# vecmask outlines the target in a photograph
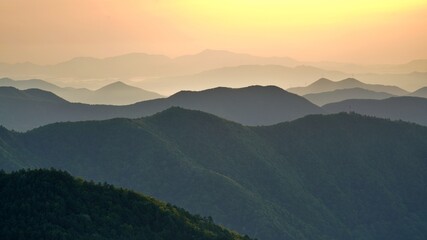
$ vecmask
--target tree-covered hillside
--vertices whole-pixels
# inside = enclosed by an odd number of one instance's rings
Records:
[[[7,154],[0,154],[0,163],[10,170],[25,167],[53,167],[70,171],[73,175],[130,188],[169,202],[204,216],[212,216],[216,222],[242,233],[264,240],[291,239],[426,239],[427,232],[427,128],[413,124],[384,120],[352,114],[318,115],[310,116],[291,122],[265,127],[246,127],[202,112],[173,108],[150,117],[133,120],[125,119],[53,124],[24,133],[11,132],[4,129],[0,132],[0,147],[5,146]]]
[[[119,189],[107,184],[96,184],[77,179],[65,172],[50,170],[36,170],[26,171],[22,170],[8,174],[0,171],[0,196],[2,200],[0,206],[0,234],[3,239],[88,239],[111,240],[115,239],[162,240],[176,239],[213,240],[239,240],[248,239],[214,224],[211,218],[204,218],[192,215],[184,210],[145,196],[123,189]]]

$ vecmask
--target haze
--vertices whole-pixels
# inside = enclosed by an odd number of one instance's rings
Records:
[[[144,52],[176,56],[198,52],[204,49],[222,49],[262,56],[286,56],[307,61],[333,61],[363,63],[401,63],[427,56],[427,32],[425,28],[427,21],[427,3],[422,0],[392,1],[388,0],[370,1],[366,0],[350,1],[329,0],[325,1],[307,0],[278,1],[274,0],[257,1],[251,0],[229,0],[206,1],[186,0],[174,1],[170,0],[116,1],[86,0],[41,0],[37,1],[19,0],[2,0],[0,4],[0,31],[2,35],[0,39],[0,62],[11,63],[31,61],[40,64],[51,64],[79,56],[106,57],[131,52]]]

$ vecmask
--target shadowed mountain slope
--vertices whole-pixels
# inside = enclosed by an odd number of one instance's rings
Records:
[[[217,222],[245,234],[267,240],[282,239],[424,239],[427,235],[425,224],[427,217],[427,181],[425,173],[427,169],[427,128],[402,122],[395,122],[352,114],[314,115],[286,123],[265,127],[246,127],[203,112],[172,108],[152,116],[136,120],[120,119],[72,123],[58,123],[39,128],[23,134],[11,132],[3,128],[0,132],[0,146],[4,146],[0,161],[2,168],[9,170],[19,168],[24,164],[40,167],[53,167],[66,170],[77,176],[111,183],[140,191],[206,216],[213,216]]]
[[[11,98],[7,95],[0,95],[0,123],[6,127],[17,130],[26,130],[46,124],[63,121],[96,120],[107,119],[117,117],[135,118],[150,115],[164,110],[172,106],[178,106],[212,113],[224,118],[247,125],[267,125],[295,119],[310,114],[321,114],[324,110],[301,97],[272,86],[262,87],[258,85],[239,89],[219,88],[196,92],[182,91],[168,98],[147,101],[125,106],[91,105],[70,103],[63,100],[47,103],[33,100],[32,98],[20,99]],[[11,88],[0,88],[4,92],[19,92],[21,91]]]
[[[329,113],[346,112],[353,112],[366,115],[395,120],[402,120],[417,123],[423,125],[427,125],[427,98],[411,97],[393,97],[388,99],[378,100],[361,99],[357,100],[347,100],[340,102],[328,104],[322,107]]]

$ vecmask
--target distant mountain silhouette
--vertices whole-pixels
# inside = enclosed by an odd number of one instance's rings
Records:
[[[427,98],[412,97],[408,97],[394,97],[381,100],[346,100],[341,102],[328,104],[322,107],[329,113],[346,112],[353,112],[366,115],[397,120],[401,120],[416,123],[423,125],[427,125]]]
[[[422,87],[424,88],[421,88],[417,90],[410,94],[409,94],[410,96],[419,97],[427,98],[427,87]]]
[[[94,91],[83,88],[63,88],[39,79],[21,80],[15,80],[8,78],[2,78],[0,81],[0,86],[11,86],[23,90],[33,88],[49,91],[71,102],[76,102],[92,104],[100,104],[123,105],[130,104],[150,99],[161,98],[162,96],[156,93],[148,91],[135,87],[127,85],[122,82],[115,82]]]
[[[283,88],[287,88],[311,84],[315,79],[324,78],[336,80],[353,77],[367,83],[390,85],[395,85],[412,91],[426,85],[427,67],[427,60],[422,59],[403,64],[387,65],[361,65],[344,63],[322,62],[304,62],[285,57],[262,57],[221,50],[205,50],[199,53],[171,58],[166,56],[142,53],[132,53],[104,58],[79,57],[53,65],[39,65],[30,63],[0,64],[0,76],[5,76],[20,79],[36,78],[49,79],[56,83],[65,81],[68,87],[96,89],[119,79],[128,83],[139,81],[142,88],[168,95],[183,89],[192,90],[200,90],[219,86],[234,87],[240,87],[257,84],[262,85],[275,85]],[[290,68],[301,66],[300,72],[295,75],[291,73],[279,75],[273,67],[269,73],[268,68],[260,71],[264,71],[264,79],[259,73],[252,76],[245,74],[235,77],[237,84],[229,77],[225,84],[198,84],[193,89],[191,85],[186,85],[186,80],[190,81],[193,76],[205,71],[233,67],[244,66],[246,65],[255,65],[260,68],[265,65],[277,65]],[[158,78],[174,80],[179,78],[183,83],[179,84],[173,81],[164,81],[169,87],[154,84],[154,78]],[[146,80],[153,89],[143,86]],[[312,68],[317,68],[319,72],[313,75]],[[301,71],[308,66],[307,72]]]
[[[328,92],[340,89],[361,88],[377,92],[381,92],[388,93],[394,95],[406,95],[408,92],[398,87],[394,86],[387,86],[375,84],[367,84],[353,78],[349,78],[339,81],[332,81],[326,78],[322,78],[317,81],[305,87],[299,87],[286,89],[289,91],[301,95],[305,95],[315,93]]]
[[[32,89],[24,90],[22,91],[12,87],[0,87],[0,97],[2,101],[6,101],[8,99],[12,100],[10,101],[16,100],[20,100],[37,102],[56,103],[66,103],[68,102],[61,98],[50,92],[41,90],[39,89]]]
[[[16,133],[0,127],[0,168],[7,170],[26,168],[55,168],[64,170],[88,180],[106,182],[138,191],[187,209],[193,213],[212,217],[219,224],[263,240],[293,239],[318,239],[331,240],[354,239],[427,239],[427,201],[427,128],[403,122],[396,122],[353,114],[313,115],[290,122],[264,127],[247,127],[198,111],[172,108],[152,116],[136,120],[124,119],[51,124],[25,133]],[[16,177],[16,183],[0,184],[0,189],[6,189],[23,197],[25,203],[34,199],[27,195],[36,191],[31,187],[48,187],[37,192],[42,196],[51,196],[51,186],[69,198],[65,212],[80,208],[93,201],[102,202],[102,198],[93,196],[101,189],[95,188],[91,191],[69,190],[74,184],[62,185],[60,181],[53,185],[49,173],[40,178]],[[120,208],[130,208],[121,220],[139,218],[137,202],[119,201],[104,201],[110,211],[107,215],[112,229],[134,229],[115,221]],[[40,205],[26,204],[16,200],[15,195],[6,194],[2,199],[2,203],[10,201],[17,205],[0,204],[17,213],[27,214]],[[80,193],[90,197],[74,205]],[[88,219],[77,215],[64,219],[66,224],[72,219]],[[17,220],[39,223],[19,216]],[[49,204],[51,210],[63,205]],[[177,227],[176,233],[182,232],[183,228]],[[100,208],[89,208],[93,213]],[[0,215],[12,212],[0,211]]]
[[[239,89],[221,88],[211,89],[199,92],[182,91],[168,98],[145,101],[130,105],[122,106],[74,104],[63,100],[46,104],[39,102],[34,102],[31,98],[18,100],[7,96],[0,97],[0,125],[17,130],[26,130],[43,125],[60,121],[98,120],[119,117],[135,118],[150,115],[164,110],[172,106],[178,106],[190,109],[200,110],[214,114],[227,119],[247,125],[267,125],[295,119],[306,115],[323,113],[323,109],[313,104],[304,98],[273,86],[262,87],[258,85]],[[4,91],[20,91],[12,88],[3,88]],[[118,85],[116,84],[108,88]]]
[[[338,102],[345,100],[352,99],[383,99],[395,96],[391,94],[382,92],[377,92],[368,90],[361,88],[351,88],[347,89],[340,89],[332,91],[319,93],[308,94],[303,96],[305,98],[319,106],[321,106],[329,103]]]
[[[162,98],[164,97],[156,93],[144,90],[136,87],[130,86],[122,82],[115,82],[94,91],[87,96],[86,100],[81,102],[95,104],[104,104],[123,105],[130,104],[146,100],[154,99],[158,98]]]
[[[391,85],[398,86],[405,89],[405,90],[414,91],[418,89],[427,85],[427,71],[423,72],[415,72],[395,74],[372,74],[374,73],[367,74],[359,74],[355,75],[356,78],[366,83],[376,84]]]
[[[316,79],[325,76],[335,79],[347,77],[344,73],[332,71],[326,71],[318,68],[307,66],[288,67],[277,65],[243,65],[231,67],[221,68],[202,72],[194,75],[190,75],[174,77],[159,78],[147,79],[135,84],[140,87],[146,89],[152,89],[158,92],[169,94],[168,93],[176,92],[176,89],[199,90],[220,86],[229,87],[242,87],[250,85],[274,85],[283,88],[290,86],[299,86],[305,83],[309,83]]]
[[[171,58],[161,55],[155,55],[143,53],[133,53],[105,58],[79,57],[58,64],[42,66],[30,63],[20,64],[4,64],[0,65],[0,75],[30,75],[57,77],[88,78],[116,78],[149,77],[157,77],[187,74],[192,74],[203,71],[216,68],[249,64],[275,64],[296,66],[298,62],[292,59],[284,57],[261,57],[220,50],[206,50],[197,54],[191,55],[186,55],[175,58]]]
[[[173,95],[166,99],[159,99],[158,102],[165,102],[168,106],[177,106],[189,109],[204,111],[227,119],[247,125],[269,125],[285,121],[293,120],[309,114],[318,114],[324,111],[305,99],[295,94],[289,93],[282,89],[274,86],[251,86],[249,87],[234,89],[221,87],[198,92],[182,91]],[[136,103],[141,106],[142,109],[144,105],[151,105],[156,100],[149,102]]]

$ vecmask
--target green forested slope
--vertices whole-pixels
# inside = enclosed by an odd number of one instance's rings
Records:
[[[51,170],[40,170],[22,171],[9,174],[0,172],[0,196],[2,200],[0,206],[0,234],[3,239],[103,239],[128,239],[167,240],[171,239],[224,240],[248,239],[214,224],[211,219],[194,216],[183,210],[142,195],[127,190],[119,189],[107,184],[96,184],[73,178],[68,173]]]
[[[246,127],[202,112],[173,108],[150,117],[136,120],[118,119],[103,121],[52,124],[23,134],[3,131],[0,136],[12,151],[12,155],[0,157],[0,163],[12,163],[19,161],[13,168],[22,168],[22,163],[31,166],[60,168],[87,179],[103,181],[130,188],[183,207],[191,212],[213,217],[215,221],[242,233],[261,239],[424,239],[427,235],[426,225],[427,219],[427,128],[402,122],[394,122],[352,114],[340,114],[325,116],[310,116],[291,122],[265,127]],[[8,136],[13,136],[13,140],[4,140]]]

